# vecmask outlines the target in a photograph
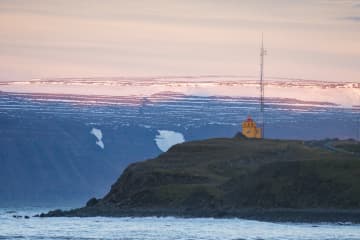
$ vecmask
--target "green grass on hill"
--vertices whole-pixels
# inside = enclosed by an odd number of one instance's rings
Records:
[[[188,142],[174,146],[167,152],[154,159],[149,160],[130,165],[99,204],[114,204],[119,208],[150,207],[221,209],[237,209],[247,207],[274,208],[360,208],[360,157],[354,153],[360,148],[359,142],[339,141],[332,141],[330,145],[343,150],[339,151],[330,150],[328,146],[329,142],[309,142],[285,140],[261,140],[233,138],[221,138],[201,141]]]

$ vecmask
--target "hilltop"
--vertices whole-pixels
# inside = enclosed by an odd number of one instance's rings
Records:
[[[85,207],[68,211],[57,210],[41,216],[166,216],[170,215],[194,217],[242,217],[260,219],[285,220],[335,221],[342,220],[360,221],[360,143],[355,141],[327,140],[317,141],[275,140],[246,139],[240,136],[232,138],[220,138],[189,142],[176,145],[156,158],[132,164],[127,167],[120,177],[112,186],[108,194],[102,199],[90,199]]]

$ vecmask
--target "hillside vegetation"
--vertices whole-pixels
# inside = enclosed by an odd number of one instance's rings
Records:
[[[227,215],[248,209],[360,209],[360,157],[358,153],[360,143],[355,141],[344,141],[332,140],[307,142],[287,140],[259,140],[236,137],[189,142],[173,146],[168,152],[162,154],[156,158],[132,164],[127,168],[111,188],[110,192],[101,200],[93,199],[88,202],[87,207],[67,212],[56,211],[48,215],[78,215],[82,216],[93,215],[149,215],[153,214],[160,215],[183,215],[214,216]]]

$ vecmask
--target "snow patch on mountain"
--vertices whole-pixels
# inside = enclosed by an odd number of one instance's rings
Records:
[[[104,144],[102,140],[103,136],[102,132],[101,130],[96,128],[91,128],[93,129],[89,132],[97,138],[96,144],[101,148],[104,149]]]
[[[165,152],[172,146],[176,144],[182,143],[185,141],[184,137],[182,133],[166,130],[158,130],[158,132],[159,134],[155,136],[155,139],[154,139],[158,147],[161,151]]]
[[[162,92],[174,92],[181,94],[195,96],[201,96],[254,97],[258,97],[259,93],[259,81],[253,77],[230,76],[189,76],[185,77],[159,77],[137,78],[59,78],[17,82],[0,82],[0,91],[22,93],[65,94],[76,96],[82,95],[87,96],[91,95],[95,96],[124,97],[144,99],[152,97],[151,101],[157,101],[156,95]],[[265,78],[265,88],[266,98],[296,99],[302,101],[329,102],[345,107],[351,107],[359,104],[360,88],[360,82],[339,82],[293,79]],[[89,104],[105,104],[104,99],[89,99]],[[132,104],[140,104],[137,100]],[[161,95],[160,100],[167,96]]]

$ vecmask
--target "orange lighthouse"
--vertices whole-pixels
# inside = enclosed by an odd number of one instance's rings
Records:
[[[261,133],[261,128],[259,128],[257,127],[255,121],[250,117],[252,116],[248,116],[248,117],[242,124],[242,134],[246,136],[248,138],[262,138]]]

